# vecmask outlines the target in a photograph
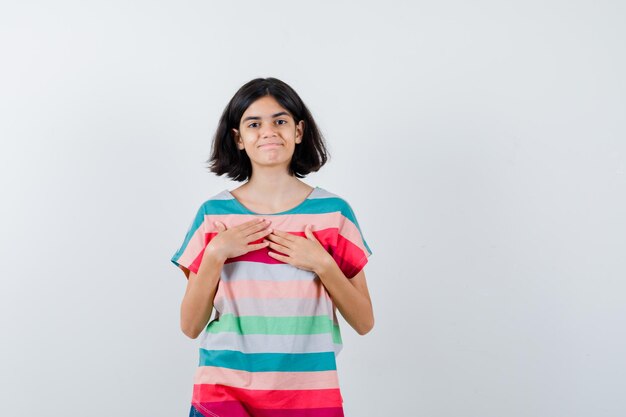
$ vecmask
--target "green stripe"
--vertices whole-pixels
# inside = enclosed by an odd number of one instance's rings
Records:
[[[228,332],[235,332],[242,335],[251,334],[265,334],[290,335],[332,333],[334,343],[342,343],[339,327],[339,325],[334,323],[327,315],[313,316],[297,316],[277,317],[255,316],[236,316],[233,314],[225,314],[207,324],[206,331],[211,333]]]

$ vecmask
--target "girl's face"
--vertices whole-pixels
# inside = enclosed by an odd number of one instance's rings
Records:
[[[256,100],[246,109],[241,118],[239,129],[232,129],[239,150],[245,150],[252,163],[253,168],[260,166],[281,166],[288,167],[297,144],[301,143],[304,129],[304,121],[300,121],[296,126],[293,116],[271,96],[265,96]]]

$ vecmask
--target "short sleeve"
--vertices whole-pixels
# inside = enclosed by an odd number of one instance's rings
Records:
[[[344,201],[341,210],[338,222],[337,233],[337,237],[331,254],[334,259],[346,277],[350,279],[357,275],[368,262],[368,257],[373,253],[370,248],[365,239],[354,212],[349,204]]]
[[[207,218],[203,204],[198,210],[191,222],[189,226],[181,246],[172,256],[171,261],[174,265],[187,269],[197,274],[201,262],[205,247],[209,242],[212,235],[207,232]]]

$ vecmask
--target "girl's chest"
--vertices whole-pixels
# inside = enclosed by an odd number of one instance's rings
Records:
[[[332,301],[329,294],[319,278],[315,273],[297,268],[287,264],[275,264],[271,265],[255,262],[233,262],[224,265],[214,300],[215,309],[222,314],[232,313],[238,315],[271,316],[306,316],[328,314],[332,309]]]

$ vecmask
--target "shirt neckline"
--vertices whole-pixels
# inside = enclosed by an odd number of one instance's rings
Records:
[[[288,214],[292,213],[296,211],[310,199],[315,192],[319,187],[315,186],[303,201],[298,204],[294,207],[284,211],[275,213],[258,213],[254,212],[245,206],[227,189],[225,191],[230,198],[232,198],[233,202],[246,212],[248,214],[263,216],[277,215]]]

